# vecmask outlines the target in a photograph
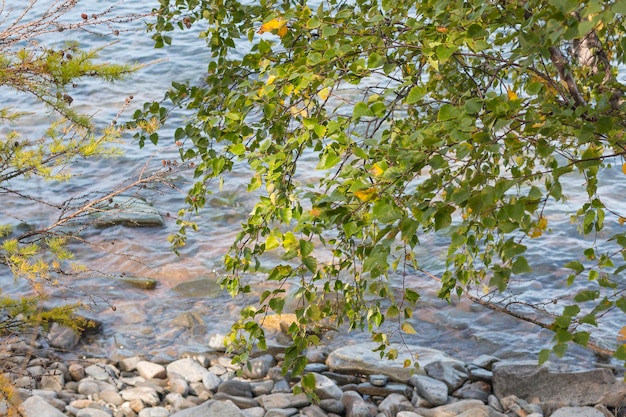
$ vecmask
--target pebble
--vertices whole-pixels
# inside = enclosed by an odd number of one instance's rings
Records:
[[[504,363],[492,357],[480,357],[466,365],[443,354],[431,353],[441,361],[430,360],[420,369],[427,374],[415,374],[405,378],[393,377],[391,372],[379,372],[380,364],[366,363],[370,355],[361,356],[362,365],[356,366],[359,349],[354,350],[352,371],[334,369],[330,360],[308,368],[315,379],[314,392],[320,402],[312,403],[304,393],[294,394],[293,389],[300,380],[281,373],[283,357],[280,353],[255,357],[236,375],[237,366],[229,366],[230,357],[221,351],[214,355],[197,355],[164,363],[137,357],[105,361],[72,360],[65,364],[44,358],[28,361],[12,358],[17,370],[25,362],[31,375],[27,382],[19,372],[6,372],[21,384],[30,383],[34,386],[22,391],[25,417],[200,417],[204,416],[237,417],[451,417],[616,417],[626,405],[626,385],[614,377],[608,378],[607,370],[589,371],[581,376],[593,376],[593,380],[573,380],[578,374],[562,370],[529,369],[527,363]],[[536,398],[527,393],[536,393],[535,382],[550,380],[552,393],[561,380],[577,386],[566,387],[574,393],[582,392],[583,387],[591,387],[586,397],[605,399],[606,403],[579,404],[563,401],[566,395],[560,394],[554,398]],[[333,357],[333,352],[319,348],[310,352],[311,358]],[[601,388],[606,388],[610,396],[596,395]],[[529,375],[539,379],[524,380]]]

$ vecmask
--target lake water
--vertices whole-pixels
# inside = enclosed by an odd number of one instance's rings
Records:
[[[218,288],[217,281],[223,272],[220,262],[238,231],[239,224],[254,205],[254,197],[246,193],[246,170],[242,165],[230,175],[222,192],[216,191],[196,220],[201,231],[190,235],[187,245],[178,257],[170,251],[167,236],[176,232],[175,215],[183,205],[186,189],[193,181],[192,172],[182,171],[173,178],[174,188],[165,186],[145,188],[137,193],[160,211],[166,226],[157,228],[130,228],[122,226],[87,231],[84,236],[90,244],[72,245],[77,261],[98,272],[64,284],[50,295],[50,304],[81,300],[90,306],[85,315],[103,322],[103,332],[89,339],[79,347],[80,354],[102,356],[142,354],[152,358],[173,359],[186,352],[204,352],[210,334],[227,332],[242,305],[256,302],[254,297],[232,299]],[[98,125],[104,126],[112,120],[130,95],[134,97],[128,110],[121,117],[122,122],[145,102],[160,99],[172,81],[200,80],[209,60],[209,51],[193,31],[177,34],[173,47],[156,51],[148,35],[140,30],[107,37],[98,37],[85,33],[71,34],[84,47],[98,47],[107,42],[117,42],[100,53],[103,61],[153,63],[137,72],[130,80],[110,85],[84,80],[72,92],[74,108],[93,115]],[[406,284],[418,290],[422,296],[412,322],[418,334],[402,336],[405,342],[440,349],[466,360],[482,354],[492,354],[503,358],[534,359],[539,351],[551,345],[551,332],[463,300],[453,300],[451,304],[436,298],[438,283],[426,275],[417,272],[406,277]],[[121,145],[126,154],[116,159],[80,161],[73,169],[75,176],[70,183],[40,183],[32,180],[11,184],[46,200],[61,203],[71,198],[84,199],[89,193],[115,189],[142,175],[160,170],[164,161],[177,159],[178,153],[173,138],[173,131],[186,116],[175,113],[160,132],[162,143],[140,149],[129,135]],[[568,288],[564,282],[569,271],[562,268],[563,260],[578,256],[585,244],[569,221],[575,203],[585,195],[573,195],[572,204],[549,207],[546,213],[552,232],[532,243],[528,255],[534,267],[533,274],[512,282],[510,294],[519,294],[527,302],[547,301],[559,294],[575,294],[582,286]],[[3,196],[0,211],[2,222],[42,226],[55,219],[58,211],[31,201],[15,200]],[[45,111],[28,97],[3,90],[0,105],[32,109],[36,113],[15,127],[25,134],[36,135],[49,124]],[[422,238],[421,264],[424,269],[436,274],[441,272],[445,253],[445,237]],[[619,206],[625,193],[623,173],[618,167],[605,170],[601,192],[608,201]],[[603,328],[593,336],[609,346],[615,347],[617,332],[623,324],[623,314],[604,317]],[[22,281],[15,282],[9,271],[0,269],[3,292],[12,295],[30,294],[30,288]],[[591,364],[597,358],[587,350],[572,345],[564,361],[571,364]],[[155,278],[160,284],[153,290],[134,288],[114,277],[122,276]],[[338,345],[369,340],[364,332],[340,333],[333,342]],[[144,12],[151,2],[124,2],[118,9],[119,14]],[[95,13],[110,3],[105,1],[89,1],[77,12]],[[246,277],[259,293],[267,287],[263,275]],[[607,219],[606,237],[620,229],[616,219]],[[6,10],[22,5],[20,0],[8,0]],[[394,276],[392,284],[398,291],[402,286],[401,277]],[[62,41],[58,33],[45,38],[47,42]],[[572,177],[570,186],[577,187],[581,180]],[[558,308],[548,303],[545,309]]]

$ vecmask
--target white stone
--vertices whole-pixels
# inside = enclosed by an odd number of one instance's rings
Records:
[[[159,364],[147,361],[139,361],[136,366],[138,372],[143,378],[148,379],[158,378],[161,379],[166,377],[167,373],[165,367]]]
[[[187,358],[182,359],[178,360],[171,363],[166,366],[166,370],[168,375],[174,373],[179,375],[185,378],[189,382],[198,382],[202,381],[204,377],[209,371],[200,364],[200,363],[193,359]]]
[[[140,400],[147,406],[155,406],[159,404],[160,400],[158,395],[155,389],[150,387],[136,387],[132,388],[129,388],[119,392],[123,399],[127,401]]]
[[[170,412],[167,408],[163,407],[149,407],[151,408],[146,408],[140,411],[138,415],[138,417],[169,417],[171,413]]]
[[[343,373],[374,374],[381,374],[386,375],[393,381],[406,383],[415,369],[410,367],[405,367],[404,360],[415,361],[415,355],[420,366],[416,373],[424,374],[424,367],[428,364],[438,361],[454,362],[463,363],[438,350],[415,345],[398,346],[398,356],[396,360],[381,359],[380,353],[374,351],[380,344],[373,342],[369,342],[352,345],[348,345],[335,350],[329,354],[326,364],[331,370]]]
[[[604,417],[604,414],[600,411],[592,407],[564,407],[556,410],[551,416],[554,417]]]

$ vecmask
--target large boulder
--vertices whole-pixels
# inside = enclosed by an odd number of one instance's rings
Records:
[[[368,342],[359,344],[344,346],[330,353],[325,364],[333,371],[341,373],[372,374],[381,374],[386,375],[391,379],[398,382],[406,383],[410,377],[415,368],[403,366],[406,359],[413,361],[416,357],[420,366],[416,373],[425,374],[424,366],[437,361],[448,362],[456,362],[463,367],[463,363],[438,350],[420,346],[399,347],[397,360],[390,360],[385,358],[381,359],[380,352],[373,351],[380,345],[374,342]]]
[[[522,361],[524,362],[502,362],[495,364],[493,372],[493,386],[495,395],[500,399],[512,395],[528,400],[546,401],[551,400],[577,406],[601,404],[617,408],[626,406],[626,384],[622,381],[618,381],[609,369],[597,369],[581,371],[560,371],[549,363],[538,367],[536,362]]]

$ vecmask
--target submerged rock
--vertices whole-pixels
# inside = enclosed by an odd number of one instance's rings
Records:
[[[96,219],[95,225],[102,228],[117,225],[122,225],[130,227],[157,227],[163,225],[163,220],[159,212],[145,201],[135,197],[127,196],[116,196],[105,202],[95,205],[93,215]]]
[[[142,289],[152,289],[156,288],[158,281],[152,278],[145,278],[135,277],[124,276],[117,278],[120,281],[134,287]]]

